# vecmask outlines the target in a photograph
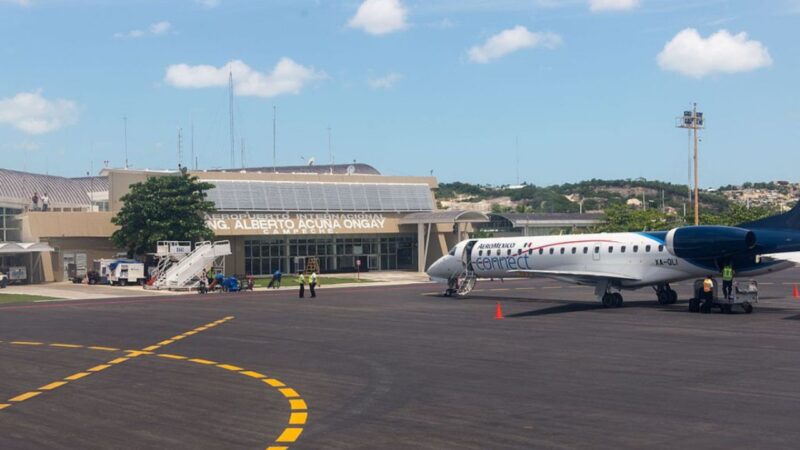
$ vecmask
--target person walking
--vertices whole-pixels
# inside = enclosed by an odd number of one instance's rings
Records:
[[[730,300],[732,292],[732,285],[734,277],[734,272],[732,264],[729,261],[724,267],[722,272],[723,286],[723,293],[726,300]]]
[[[316,294],[315,289],[318,283],[317,280],[317,275],[315,271],[313,271],[310,276],[309,279],[309,287],[311,295],[312,298],[316,297]]]
[[[297,280],[299,287],[299,298],[304,298],[306,280],[304,275],[302,272],[298,272],[297,279]]]
[[[31,200],[32,200],[32,207],[34,211],[37,211],[39,208],[38,203],[39,205],[39,197],[37,192],[34,192],[34,193]]]
[[[47,193],[43,193],[45,194],[41,197],[42,205],[42,210],[44,211],[48,211],[49,207],[49,198]]]
[[[276,269],[276,270],[273,274],[273,281],[272,279],[273,288],[277,289],[280,288],[282,276],[282,271],[281,273],[280,269]]]

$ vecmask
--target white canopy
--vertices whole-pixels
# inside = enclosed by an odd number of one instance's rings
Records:
[[[31,242],[27,243],[21,242],[2,242],[0,245],[0,254],[13,254],[26,253],[49,252],[55,251],[47,242]]]

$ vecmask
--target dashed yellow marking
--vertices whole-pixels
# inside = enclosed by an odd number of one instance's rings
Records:
[[[151,351],[156,350],[161,347],[158,345],[151,345],[153,346],[146,347],[142,350],[148,351]]]
[[[108,364],[102,364],[89,369],[86,371],[93,372],[98,372],[106,369],[110,367],[112,367]]]
[[[8,407],[12,405],[10,404],[0,404],[0,410],[7,408]]]
[[[266,378],[266,376],[257,372],[249,371],[242,371],[241,374],[255,378],[259,379]]]
[[[184,335],[189,336],[196,334],[197,334],[197,331],[191,330],[193,331],[189,331],[185,333],[184,334]]]
[[[117,358],[108,362],[108,364],[119,364],[123,362],[127,361],[131,358],[125,357],[119,357],[121,358]]]
[[[40,386],[39,390],[51,390],[67,384],[67,382],[65,381],[57,381],[41,387]]]
[[[27,345],[36,346],[43,345],[43,343],[41,342],[21,341],[12,341],[9,343],[16,345]]]
[[[163,346],[168,345],[174,342],[174,340],[168,339],[163,341],[162,341],[157,344],[159,346]]]
[[[9,399],[9,401],[14,402],[21,402],[39,395],[42,393],[38,391],[30,391],[17,396],[13,398]]]
[[[287,398],[294,398],[299,397],[299,395],[294,389],[290,388],[283,388],[278,390]]]
[[[303,430],[302,428],[297,428],[287,427],[280,436],[276,440],[276,442],[295,442],[299,437]]]
[[[158,354],[157,356],[164,358],[179,360],[183,360],[188,358],[187,357],[179,355],[169,354]]]
[[[74,381],[79,379],[90,375],[90,373],[88,372],[80,372],[64,378],[65,380]]]
[[[69,348],[82,348],[83,346],[84,345],[69,344],[54,343],[48,345],[52,347]]]
[[[290,401],[289,399],[290,407],[293,410],[308,410],[307,405],[305,401],[301,399],[291,399]]]
[[[187,336],[179,335],[171,338],[170,339],[174,341],[183,339]]]
[[[273,387],[283,387],[286,385],[284,384],[278,380],[274,379],[266,379],[261,381]]]
[[[218,364],[217,367],[232,371],[241,371],[244,369],[242,368],[237,366],[226,364]]]
[[[132,358],[144,355],[150,355],[154,353],[147,351],[131,350],[127,350],[128,356]]]
[[[307,412],[294,412],[290,414],[289,424],[292,425],[303,425],[305,424],[307,420],[308,414]]]
[[[108,351],[120,351],[120,349],[118,348],[109,347],[97,346],[89,346],[88,348],[93,350]]]
[[[284,446],[271,446],[266,449],[268,450],[288,450],[288,447]]]
[[[202,359],[196,358],[191,358],[193,359],[189,359],[189,361],[201,364],[210,365],[215,365],[218,363],[217,362],[209,360]]]

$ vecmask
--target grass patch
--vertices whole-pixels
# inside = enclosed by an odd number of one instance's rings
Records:
[[[38,300],[46,300],[55,299],[55,297],[41,296],[37,295],[19,294],[8,294],[0,293],[0,304],[9,303],[32,302]]]
[[[348,277],[329,277],[318,277],[318,282],[320,286],[349,283],[370,283],[370,280],[352,278]],[[290,276],[284,275],[281,281],[281,287],[294,286],[298,286],[299,284],[296,276],[288,275]],[[260,278],[255,280],[255,287],[267,287],[272,278]]]

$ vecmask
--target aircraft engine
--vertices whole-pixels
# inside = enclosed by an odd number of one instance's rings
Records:
[[[688,226],[673,229],[668,232],[665,241],[666,247],[669,253],[675,256],[683,258],[712,259],[731,256],[752,250],[756,244],[756,236],[754,232],[743,228],[724,226]]]

